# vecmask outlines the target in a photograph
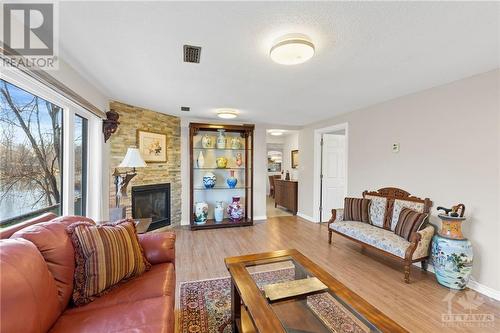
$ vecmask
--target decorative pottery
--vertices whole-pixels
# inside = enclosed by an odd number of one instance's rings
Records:
[[[213,138],[207,134],[205,134],[202,138],[201,143],[202,141],[202,147],[205,148],[213,148]]]
[[[215,174],[211,172],[207,172],[203,177],[203,183],[205,187],[205,188],[209,189],[214,187],[216,183],[216,178]]]
[[[234,176],[235,171],[234,170],[230,170],[230,177],[228,177],[226,181],[229,188],[235,188],[237,184],[238,181]]]
[[[237,153],[236,156],[236,164],[239,168],[242,165],[243,161],[242,162],[242,157],[241,153]]]
[[[233,136],[231,140],[231,148],[234,149],[240,149],[241,147],[241,141],[239,137],[235,136]]]
[[[204,224],[206,221],[208,217],[208,204],[205,202],[198,202],[196,203],[195,204],[195,222],[198,224]]]
[[[222,128],[221,130],[220,128],[216,143],[218,149],[225,149],[226,147],[226,137],[224,133],[225,132]]]
[[[200,151],[197,159],[197,164],[198,168],[203,168],[204,164],[204,158],[203,153],[204,152]]]
[[[464,289],[468,283],[472,269],[473,259],[473,251],[471,242],[462,236],[461,229],[461,223],[466,219],[463,217],[453,217],[445,215],[438,215],[442,220],[442,227],[438,234],[433,237],[432,244],[432,260],[437,281],[442,285],[452,289]]]
[[[224,211],[223,202],[221,201],[216,201],[216,205],[214,209],[214,218],[216,223],[222,222],[224,217]]]
[[[226,168],[227,166],[228,161],[227,158],[223,157],[220,157],[216,159],[217,168]]]
[[[232,198],[232,202],[227,208],[227,213],[232,221],[235,222],[241,221],[243,218],[244,212],[243,208],[240,203],[240,197],[236,196]]]

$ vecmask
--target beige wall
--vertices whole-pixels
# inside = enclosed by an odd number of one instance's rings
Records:
[[[291,168],[291,151],[299,149],[299,132],[292,132],[287,134],[284,140],[283,149],[283,160],[282,167],[286,175],[286,171],[290,171],[290,176],[292,180],[299,180],[299,173],[298,168],[294,169]],[[299,153],[299,161],[300,159],[300,151]]]
[[[300,162],[299,203],[299,212],[308,216],[313,216],[313,163],[313,138],[315,129],[347,122],[349,127],[348,148],[348,195],[360,197],[362,190],[393,186],[400,187],[418,196],[429,197],[434,203],[431,222],[438,225],[436,207],[440,205],[447,206],[461,202],[466,205],[467,220],[464,224],[464,234],[473,242],[475,258],[472,277],[478,282],[496,290],[500,290],[500,262],[498,258],[500,251],[500,128],[500,70],[496,70],[348,113],[304,128],[299,135]],[[391,152],[392,143],[400,143],[400,153]]]
[[[181,165],[180,146],[180,118],[117,102],[110,102],[110,108],[118,112],[120,116],[119,120],[120,124],[116,133],[112,135],[109,141],[110,145],[110,154],[108,174],[109,178],[108,186],[109,190],[109,206],[113,207],[115,203],[115,188],[113,176],[111,176],[114,170],[120,163],[123,159],[127,151],[127,148],[138,144],[136,134],[137,129],[145,130],[153,132],[164,133],[167,135],[167,163],[147,163],[147,167],[137,169],[137,175],[132,179],[127,188],[128,198],[121,198],[121,205],[127,207],[127,216],[131,217],[131,192],[132,186],[160,183],[171,183],[171,225],[179,225],[181,221],[181,180],[180,169]],[[127,170],[119,169],[121,171]]]

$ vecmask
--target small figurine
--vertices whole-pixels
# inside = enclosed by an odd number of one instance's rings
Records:
[[[452,217],[463,217],[465,212],[465,208],[464,204],[460,203],[456,205],[455,205],[450,208],[446,208],[441,206],[438,206],[437,209],[438,211],[441,210],[445,213],[442,215],[444,215]]]

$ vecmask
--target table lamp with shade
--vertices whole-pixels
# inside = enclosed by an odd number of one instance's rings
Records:
[[[116,188],[115,197],[115,207],[110,209],[110,221],[116,221],[125,218],[126,214],[125,211],[125,207],[120,207],[120,202],[122,197],[127,197],[127,187],[129,182],[137,175],[135,168],[146,167],[147,165],[141,156],[138,148],[134,147],[129,147],[125,156],[122,161],[118,166],[118,168],[132,168],[132,171],[120,172],[115,168],[113,175],[115,179],[114,183]]]

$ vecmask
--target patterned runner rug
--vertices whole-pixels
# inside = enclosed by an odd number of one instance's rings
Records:
[[[181,283],[180,300],[180,327],[182,333],[232,333],[231,324],[231,307],[230,278],[220,278],[215,279],[185,282]],[[370,332],[370,328],[349,312],[334,298],[328,294],[324,293],[316,295],[308,296],[306,301],[315,314],[332,332],[343,333],[359,333]],[[267,272],[254,273],[254,278],[259,288],[266,284],[294,280],[294,269],[281,269]]]

